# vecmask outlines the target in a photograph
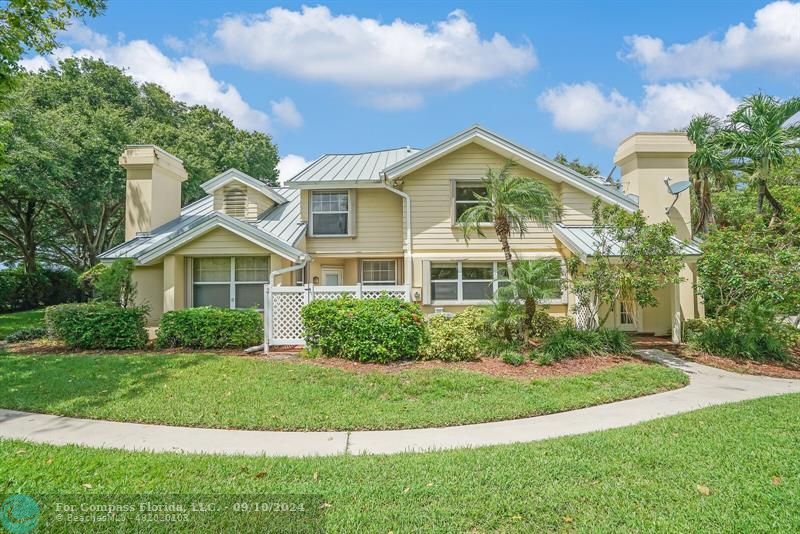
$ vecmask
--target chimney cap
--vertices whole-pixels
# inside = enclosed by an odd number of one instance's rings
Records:
[[[688,138],[685,132],[636,132],[623,140],[618,147],[614,156],[614,163],[618,165],[634,156],[657,156],[666,157],[670,156],[687,157],[695,152],[695,146]]]

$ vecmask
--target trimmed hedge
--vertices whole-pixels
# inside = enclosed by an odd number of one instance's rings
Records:
[[[318,349],[324,356],[339,357],[366,362],[378,362],[383,363],[403,359],[416,358],[426,338],[423,315],[419,305],[384,295],[375,299],[354,299],[347,296],[332,300],[316,300],[303,307],[301,313],[306,343],[313,350]]]
[[[420,359],[427,360],[437,359],[445,361],[464,361],[475,360],[479,358],[481,349],[481,334],[485,331],[484,327],[486,314],[484,309],[477,307],[470,307],[452,317],[443,314],[431,315],[427,321],[427,330],[428,338],[426,344],[422,347],[419,355]]]
[[[144,347],[147,341],[145,322],[148,311],[145,307],[123,308],[103,303],[84,303],[82,304],[65,304],[48,307],[45,313],[45,322],[49,336],[64,342],[68,347],[86,349],[136,349]]]
[[[156,339],[156,346],[160,348],[175,347],[197,348],[202,349],[245,348],[262,344],[264,335],[262,314],[255,310],[239,310],[209,307],[198,307],[167,312],[162,317]]]

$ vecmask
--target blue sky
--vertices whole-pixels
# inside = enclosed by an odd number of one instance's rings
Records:
[[[280,148],[286,173],[326,152],[353,152],[408,145],[423,147],[477,122],[547,156],[559,151],[595,163],[608,172],[616,143],[632,131],[678,128],[693,114],[705,111],[723,115],[743,97],[760,89],[783,98],[800,94],[800,4],[787,2],[438,2],[327,2],[323,4],[239,2],[155,2],[110,0],[105,15],[73,26],[61,39],[63,46],[53,56],[94,55],[128,69],[135,78],[159,83],[181,100],[218,106],[240,126],[268,131]],[[32,69],[54,61],[50,58],[29,58],[25,65]]]

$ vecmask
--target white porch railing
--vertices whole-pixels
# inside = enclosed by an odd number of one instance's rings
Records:
[[[376,298],[383,294],[408,301],[411,297],[411,287],[406,285],[365,285],[359,284],[351,286],[317,286],[313,285],[295,286],[273,286],[266,284],[264,288],[265,294],[265,342],[264,347],[267,352],[270,346],[281,345],[306,345],[302,335],[303,331],[300,311],[303,306],[316,299],[334,299],[344,295],[350,295],[355,298],[362,299]]]

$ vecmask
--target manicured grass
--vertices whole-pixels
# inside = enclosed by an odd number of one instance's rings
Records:
[[[50,493],[90,494],[175,493],[320,494],[325,503],[325,526],[329,532],[542,532],[565,531],[594,532],[796,532],[800,530],[800,416],[800,395],[790,395],[712,408],[620,429],[535,443],[435,453],[387,456],[281,459],[138,453],[31,444],[18,441],[0,441],[0,477],[4,493]]]
[[[53,355],[39,356],[0,354],[0,407],[91,418],[208,427],[291,430],[331,430],[386,429],[452,425],[522,417],[568,410],[680,387],[688,381],[684,373],[656,365],[629,363],[581,376],[556,377],[526,382],[455,369],[411,370],[389,374],[380,372],[356,373],[300,362],[276,362],[230,356],[202,355]]]
[[[20,329],[30,327],[43,326],[44,322],[44,310],[40,309],[11,313],[6,313],[0,314],[0,341],[8,335]]]

